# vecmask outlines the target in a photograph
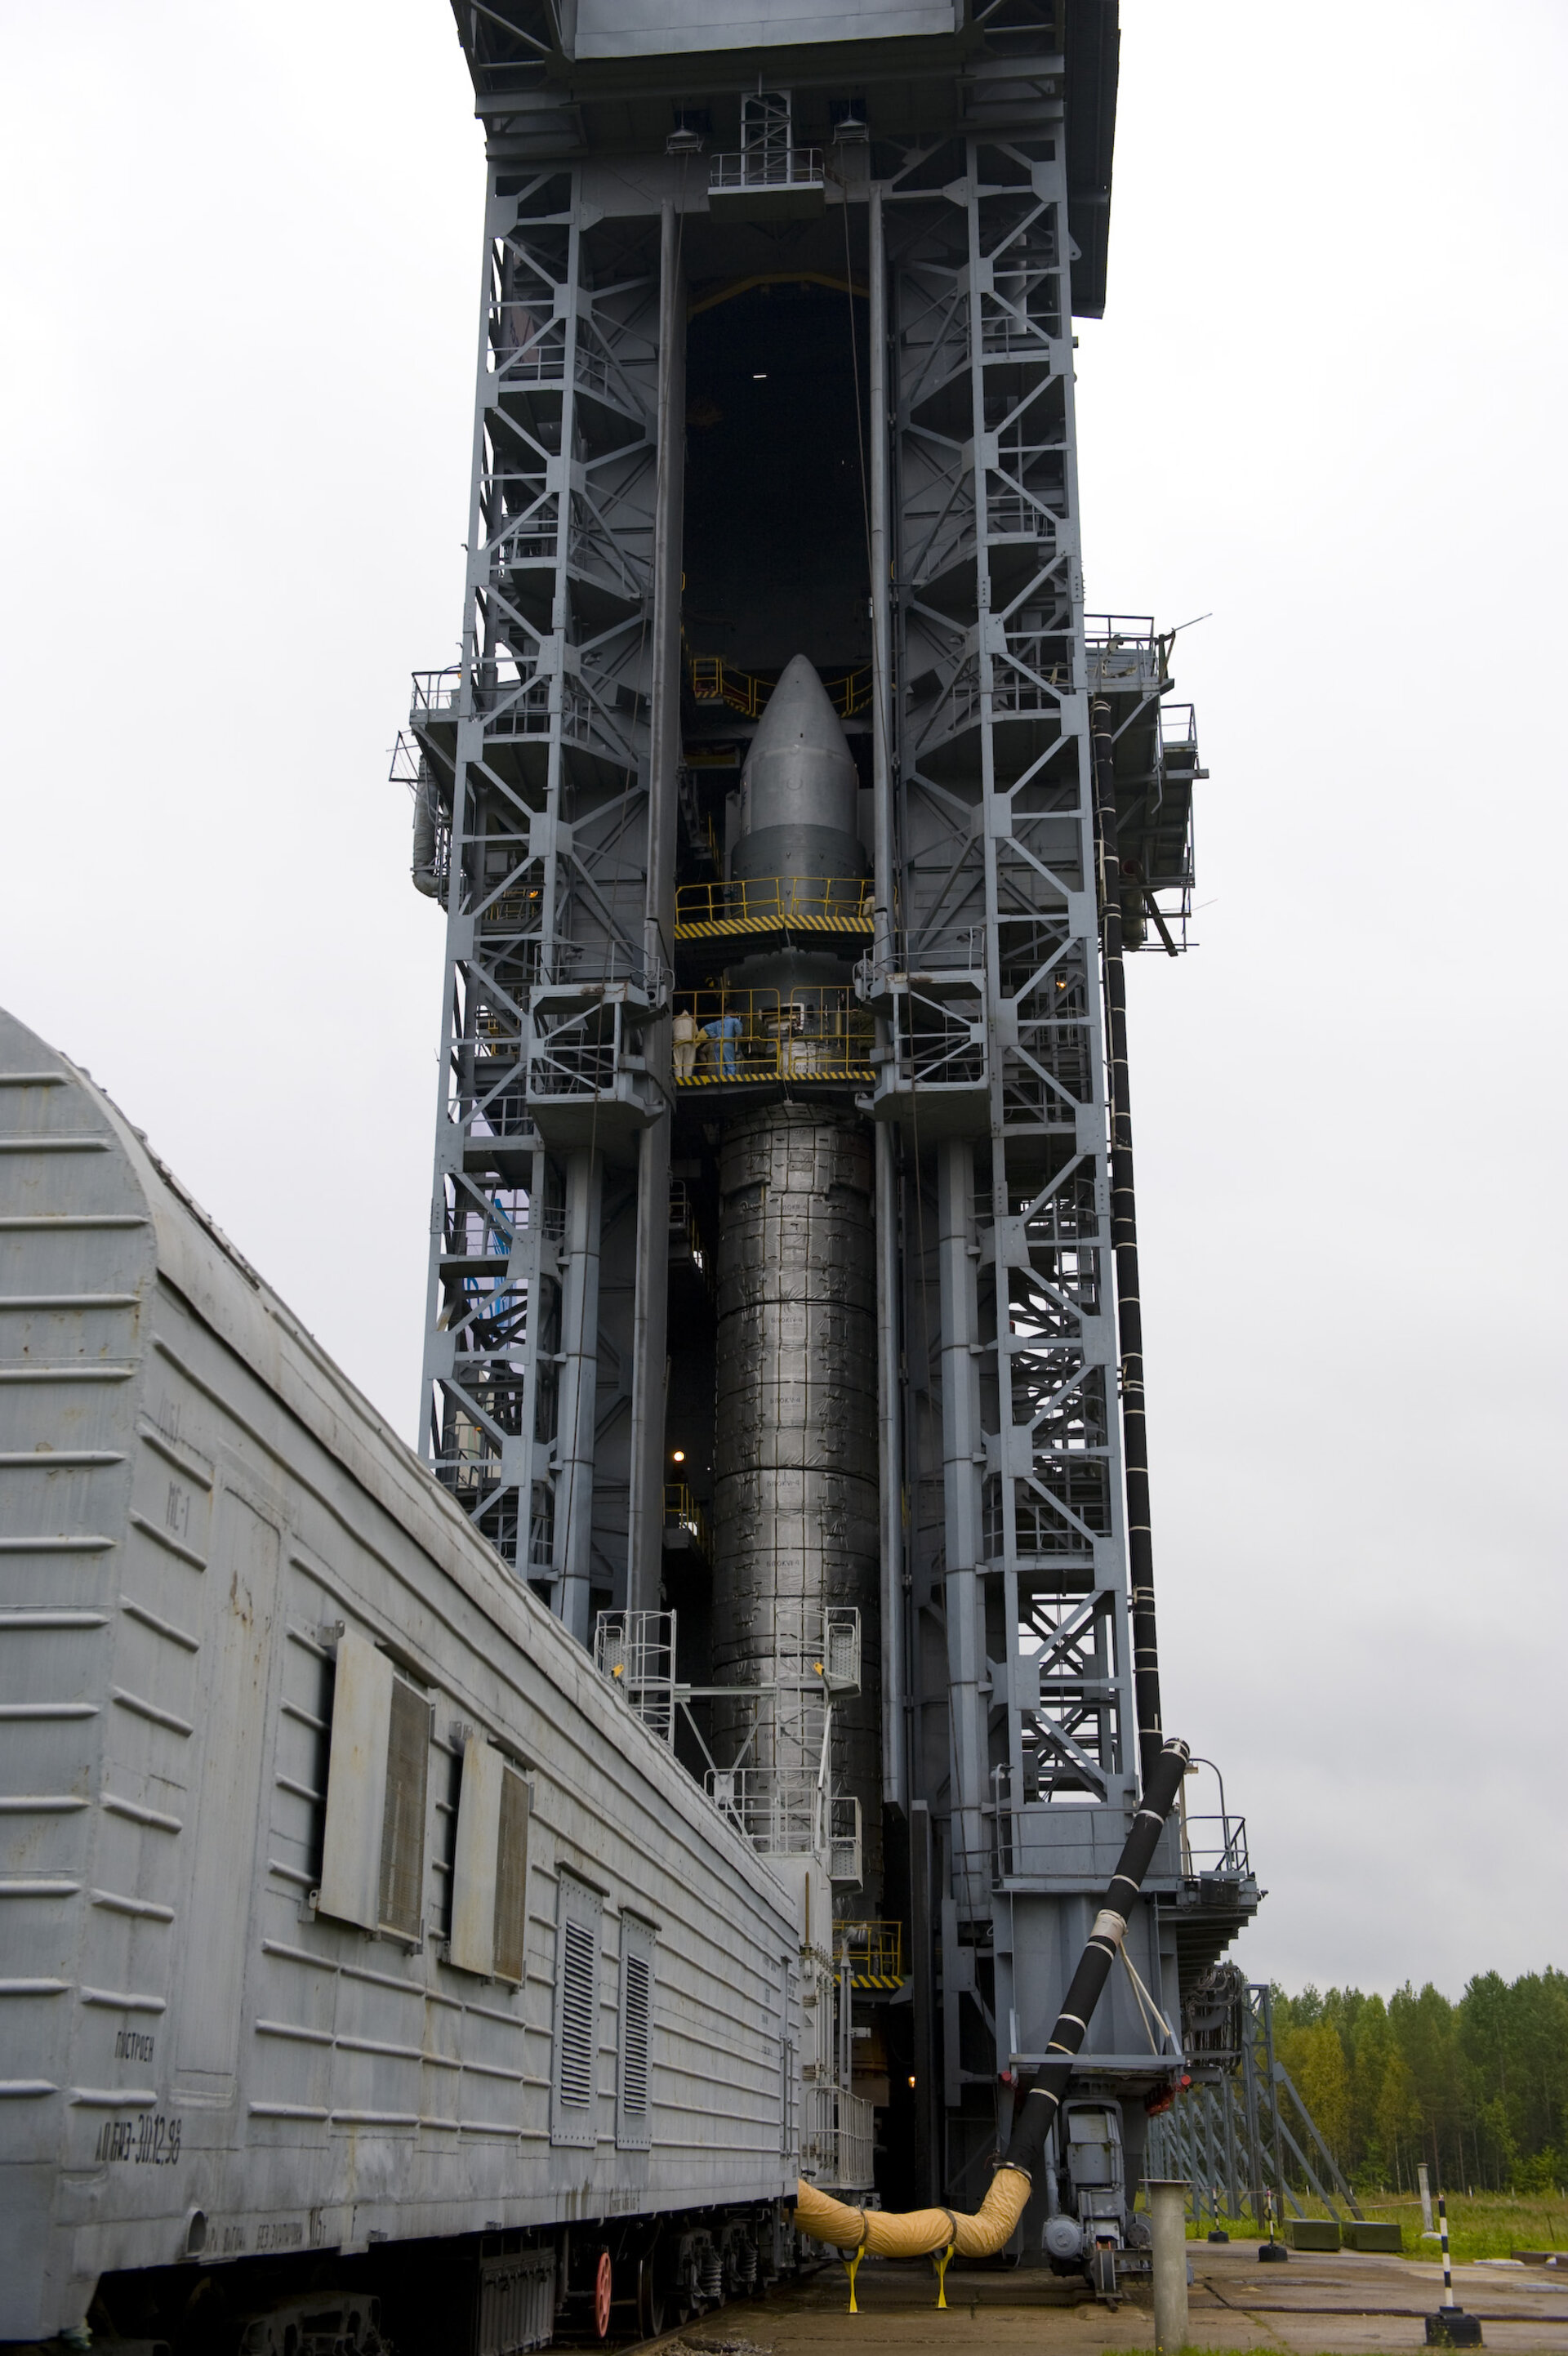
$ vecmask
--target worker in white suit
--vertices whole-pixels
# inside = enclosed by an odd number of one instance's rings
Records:
[[[672,1035],[673,1076],[677,1084],[693,1077],[699,1032],[694,1015],[689,1007],[681,1007],[674,1015]]]

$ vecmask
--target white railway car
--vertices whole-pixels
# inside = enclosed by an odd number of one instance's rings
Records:
[[[359,2345],[408,2336],[388,2307],[461,2254],[477,2352],[539,2344],[564,2299],[639,2298],[646,2329],[667,2289],[684,2308],[772,2270],[795,2180],[800,1945],[793,1898],[532,1596],[516,1585],[435,1482],[188,1198],[89,1078],[7,1016],[0,1020],[0,2339],[34,2340],[82,2324],[129,2339],[198,2338],[258,2350]]]

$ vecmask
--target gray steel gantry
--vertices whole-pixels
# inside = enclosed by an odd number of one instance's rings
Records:
[[[662,1522],[661,1450],[669,1122],[650,1042],[668,1030],[678,723],[678,588],[671,589],[682,485],[680,340],[667,332],[678,301],[673,205],[612,220],[581,197],[578,172],[496,166],[490,175],[461,664],[416,678],[404,757],[444,819],[447,940],[424,1370],[427,1457],[482,1530],[586,1643],[593,1591],[618,1604],[643,1601],[628,1563],[657,1565]]]
[[[660,1606],[664,1403],[671,1128],[695,1119],[670,1059],[678,814],[698,808],[682,754],[681,611],[686,278],[699,246],[712,284],[815,278],[865,307],[872,931],[855,988],[875,1025],[871,1087],[858,1100],[875,1140],[881,1566],[882,1802],[904,1849],[918,2144],[929,2198],[977,2191],[1014,2075],[1038,2055],[1127,1826],[1139,1773],[1123,1425],[1142,1406],[1141,1355],[1129,1345],[1128,1155],[1115,1236],[1105,988],[1122,950],[1186,944],[1197,745],[1152,622],[1084,616],[1074,417],[1073,317],[1102,305],[1118,36],[1108,0],[846,0],[832,40],[766,0],[731,0],[723,26],[637,29],[609,0],[456,4],[486,134],[489,171],[465,634],[458,669],[418,680],[403,761],[429,822],[415,875],[446,897],[447,958],[425,1366],[428,1457],[500,1552],[585,1638],[594,1609]],[[1128,1940],[1084,2050],[1084,2083],[1134,2097],[1169,2074],[1179,1994],[1258,1902],[1251,1873],[1187,1874],[1173,1827]],[[1146,1687],[1155,1649],[1148,1592],[1140,1601]]]
[[[887,663],[903,690],[890,733],[896,779],[886,916],[862,986],[886,1029],[874,1105],[884,1134],[882,1218],[901,1238],[908,1531],[903,1550],[909,1761],[889,1754],[890,1797],[924,1794],[937,1817],[949,2186],[989,2152],[994,2074],[1040,2056],[1070,1944],[1084,1934],[1139,1786],[1112,1232],[1111,1122],[1104,1023],[1090,701],[1112,697],[1117,734],[1143,741],[1151,808],[1165,798],[1158,703],[1169,679],[1154,630],[1085,632],[1075,442],[1068,177],[1059,105],[1043,96],[998,135],[908,144],[870,190],[872,348],[889,353],[890,465],[873,477],[891,544]],[[1103,2001],[1091,2042],[1125,2059],[1149,2051],[1130,1984],[1118,1980]],[[1156,873],[1185,905],[1188,862],[1186,815]],[[1175,1944],[1133,1957],[1147,1985],[1175,1987]],[[969,2133],[966,2089],[984,2090]]]

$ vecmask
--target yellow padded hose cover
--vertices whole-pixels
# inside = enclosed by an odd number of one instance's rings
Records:
[[[862,2210],[838,2201],[801,2180],[798,2185],[795,2221],[799,2232],[846,2250],[859,2249],[887,2257],[908,2257],[945,2251],[951,2243],[961,2257],[986,2257],[997,2254],[1010,2239],[1029,2196],[1031,2178],[1022,2170],[1002,2167],[993,2177],[980,2210],[972,2216],[936,2207],[906,2212]]]

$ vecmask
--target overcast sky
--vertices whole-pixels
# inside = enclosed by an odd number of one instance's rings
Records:
[[[1133,1046],[1166,1721],[1221,1765],[1271,1898],[1240,1952],[1254,1975],[1380,1987],[1568,1964],[1563,1804],[1565,1741],[1563,986],[1565,218],[1568,16],[1560,5],[1373,0],[1335,28],[1282,8],[1126,0],[1107,320],[1079,327],[1085,571],[1090,607],[1208,618],[1178,640],[1179,687],[1199,705],[1198,953],[1135,966]],[[408,886],[407,798],[384,780],[410,671],[453,659],[459,611],[483,171],[466,75],[443,0],[81,0],[51,10],[0,0],[0,224],[9,353],[0,380],[7,852],[0,866],[0,999],[95,1074],[374,1400],[412,1437],[418,1380],[441,964],[440,916]]]

